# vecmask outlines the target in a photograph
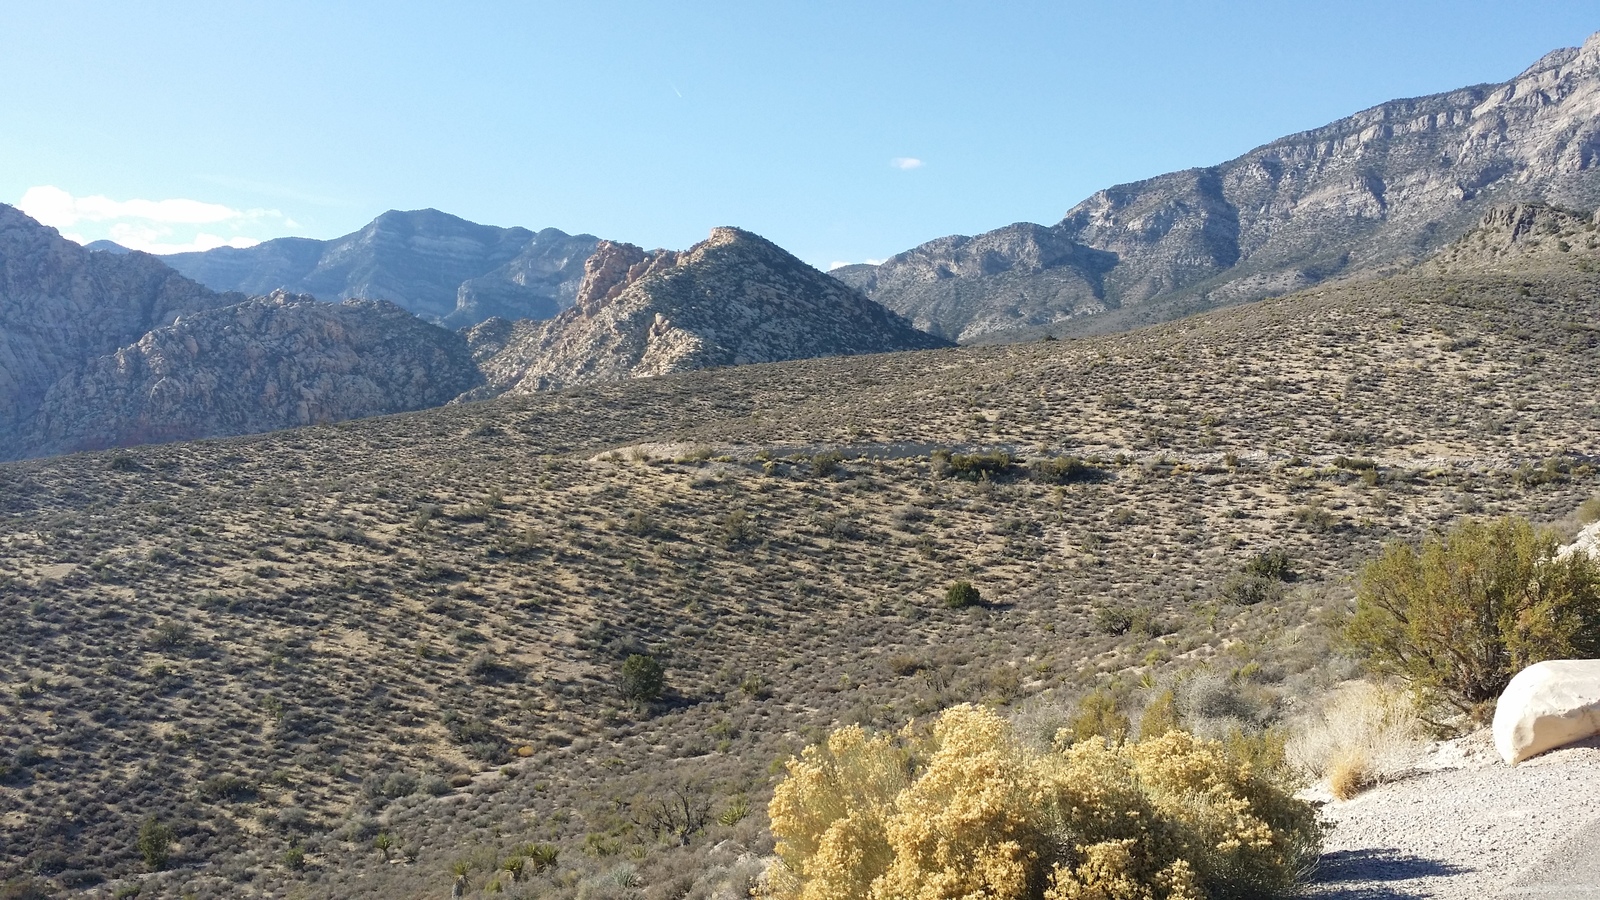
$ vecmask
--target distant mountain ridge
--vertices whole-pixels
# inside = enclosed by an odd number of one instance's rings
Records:
[[[1385,103],[1317,129],[1287,136],[1220,165],[1177,172],[1100,191],[1074,207],[1054,227],[1021,223],[981,235],[945,237],[894,256],[879,266],[848,266],[833,274],[927,330],[964,341],[994,339],[1029,330],[1087,333],[1127,329],[1226,304],[1285,293],[1329,278],[1413,263],[1463,234],[1490,206],[1529,200],[1587,209],[1600,204],[1600,33],[1579,47],[1553,51],[1511,81]]]
[[[705,368],[817,357],[947,347],[947,342],[918,330],[896,315],[755,234],[719,226],[708,239],[682,252],[663,250],[647,252],[634,245],[603,241],[589,260],[574,306],[547,322],[485,321],[467,334],[487,383],[472,398]]]
[[[11,207],[0,206],[0,460],[186,439],[238,435],[419,409],[467,399],[746,363],[948,346],[753,233],[723,227],[688,251],[645,251],[633,245],[605,242],[580,265],[581,285],[573,287],[574,307],[549,320],[491,318],[468,331],[449,331],[385,300],[352,299],[337,303],[279,290],[265,297],[210,291],[143,252],[83,248]],[[560,241],[516,243],[523,235],[500,229],[510,261],[501,267],[536,269]],[[273,258],[293,257],[306,242],[273,242]],[[375,255],[359,246],[343,251],[356,258]]]
[[[548,318],[573,303],[583,264],[599,241],[592,235],[569,235],[553,227],[538,231],[482,225],[432,209],[385,212],[358,232],[328,241],[299,238],[278,238],[247,248],[223,248],[163,257],[175,269],[210,288],[262,294],[281,289],[329,301],[356,298],[388,300],[426,320],[454,328],[469,326],[496,316],[507,318]]]
[[[332,305],[285,295],[262,299],[211,291],[143,252],[97,252],[80,246],[10,206],[0,205],[0,460],[158,441],[248,433],[437,406],[480,381],[462,336],[423,322],[392,304],[366,301]]]

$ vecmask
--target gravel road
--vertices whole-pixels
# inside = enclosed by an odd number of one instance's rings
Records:
[[[1409,776],[1367,792],[1347,802],[1330,802],[1323,811],[1335,824],[1308,896],[1325,900],[1387,900],[1391,898],[1434,898],[1438,900],[1554,900],[1600,900],[1600,739],[1593,739],[1537,757],[1513,768],[1502,763],[1494,753],[1486,732],[1438,745]]]

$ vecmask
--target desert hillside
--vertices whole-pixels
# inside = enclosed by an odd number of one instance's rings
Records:
[[[433,896],[507,888],[524,896],[738,896],[771,847],[763,813],[782,760],[843,723],[891,728],[965,700],[990,704],[1046,737],[1093,691],[1120,698],[1185,677],[1181,701],[1202,731],[1267,727],[1352,670],[1330,647],[1356,569],[1388,539],[1413,539],[1468,515],[1513,513],[1557,523],[1598,490],[1594,228],[1587,216],[1558,216],[1517,236],[1514,217],[1486,222],[1483,245],[1436,269],[1319,289],[1113,337],[750,365],[595,385],[329,426],[0,465],[0,605],[11,622],[0,641],[1,876],[93,896],[304,897]],[[139,835],[152,816],[175,833],[168,870],[147,875]],[[629,689],[623,670],[638,656],[664,667],[662,692]],[[514,883],[499,865],[537,850],[559,861]],[[944,601],[953,582],[970,582],[982,602],[954,609]],[[673,828],[672,803],[697,812],[695,827]],[[1267,571],[1254,563],[1274,550],[1291,562]]]

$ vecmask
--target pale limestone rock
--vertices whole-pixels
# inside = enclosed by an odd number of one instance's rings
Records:
[[[1496,748],[1507,762],[1513,765],[1539,754],[1600,733],[1600,660],[1552,660],[1529,666],[1514,677],[1499,699],[1493,725]]]
[[[486,321],[467,332],[467,340],[487,383],[462,398],[474,399],[715,367],[829,356],[933,348],[947,345],[760,237],[738,229],[722,227],[688,251],[645,251],[633,245],[602,241],[588,262],[573,306],[549,321]]]

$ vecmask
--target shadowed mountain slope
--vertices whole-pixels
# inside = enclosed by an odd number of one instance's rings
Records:
[[[431,209],[386,212],[356,233],[327,241],[284,237],[247,248],[225,248],[166,256],[165,260],[181,272],[216,289],[262,294],[278,289],[312,294],[324,300],[359,298],[388,300],[424,318],[456,329],[496,316],[511,318],[547,318],[571,304],[586,260],[598,240],[590,235],[572,236],[551,227],[538,232],[481,225]]]
[[[180,275],[156,257],[136,252],[122,254],[86,250],[9,206],[0,206],[0,459],[166,440],[238,434],[423,408],[443,403],[480,381],[463,339],[387,303],[364,301],[331,306],[303,296],[249,300],[241,293],[218,294]]]

